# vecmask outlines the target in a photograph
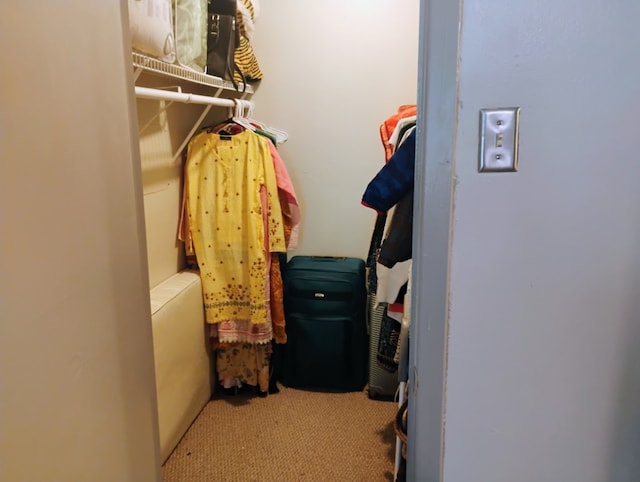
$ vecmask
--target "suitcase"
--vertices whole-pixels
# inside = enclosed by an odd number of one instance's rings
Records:
[[[369,307],[368,318],[370,329],[369,360],[368,375],[368,397],[374,399],[394,399],[399,383],[399,376],[398,371],[391,372],[384,368],[379,364],[377,359],[378,351],[378,346],[380,342],[381,329],[386,310],[386,303],[381,303],[376,307],[376,299],[375,294],[369,294]]]
[[[288,387],[336,391],[361,391],[366,384],[368,347],[366,317],[365,263],[362,259],[352,258],[295,256],[288,262],[284,272],[284,302],[288,341],[285,350],[282,383]]]

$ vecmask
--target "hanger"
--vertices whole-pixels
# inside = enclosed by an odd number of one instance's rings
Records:
[[[288,140],[288,134],[284,131],[274,128],[263,123],[253,118],[253,112],[254,108],[252,104],[247,104],[248,111],[246,116],[251,124],[255,126],[259,129],[274,137],[277,145]]]
[[[264,130],[269,133],[273,135],[276,139],[277,140],[277,144],[283,143],[287,141],[289,136],[287,132],[280,130],[270,126],[266,126]]]
[[[256,128],[244,117],[244,107],[247,105],[251,106],[248,102],[241,100],[233,99],[235,105],[234,112],[234,116],[232,117],[232,121],[241,126],[254,132]]]
[[[220,134],[226,138],[233,135],[238,134],[244,130],[249,129],[255,132],[255,127],[248,122],[243,113],[246,106],[251,106],[251,102],[237,99],[231,99],[234,105],[229,107],[228,119],[213,126],[206,127],[206,132]]]
[[[266,126],[265,124],[253,118],[253,105],[249,104],[247,107],[247,112],[245,113],[245,117],[247,118],[250,123],[259,129],[263,130]]]

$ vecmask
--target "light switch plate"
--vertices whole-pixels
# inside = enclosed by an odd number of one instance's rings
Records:
[[[518,162],[519,113],[520,107],[512,108],[486,109],[480,109],[480,132],[479,161],[478,172],[517,172]]]

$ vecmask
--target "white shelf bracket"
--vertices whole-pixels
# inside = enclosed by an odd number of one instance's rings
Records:
[[[214,105],[207,105],[203,112],[194,124],[192,128],[178,149],[175,153],[172,159],[172,164],[181,156],[182,152],[187,145],[189,141],[196,131],[200,126],[208,113],[213,106]]]
[[[141,67],[137,67],[134,71],[134,77],[133,79],[135,84],[139,78],[143,70]]]
[[[168,108],[175,102],[173,101],[169,101],[165,103],[152,118],[143,126],[139,129],[139,135],[143,133],[153,122],[156,119],[163,113],[168,110]]]
[[[169,100],[168,102],[163,104],[163,105],[158,111],[143,127],[139,129],[139,134],[142,134],[153,122],[157,118],[163,113],[168,110],[168,109],[174,102],[173,100]],[[182,94],[182,87],[178,85],[171,85],[169,86],[164,86],[156,87],[156,89],[161,90],[167,90],[172,91],[174,88],[176,93]]]
[[[233,107],[238,103],[244,108],[248,110],[253,108],[252,102],[247,100],[227,99],[223,99],[216,97],[206,96],[188,93],[167,91],[144,87],[135,86],[135,91],[136,97],[146,99],[169,101],[171,102],[175,101],[190,104],[201,104],[206,106],[204,111],[197,120],[193,127],[173,157],[172,163],[179,157],[191,138],[213,106],[222,107]],[[144,130],[153,119],[143,127]],[[160,113],[168,107],[167,104]],[[222,91],[220,88],[216,95]]]

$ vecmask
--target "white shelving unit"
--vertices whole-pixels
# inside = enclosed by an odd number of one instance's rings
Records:
[[[174,102],[202,105],[206,107],[201,114],[195,121],[191,129],[182,143],[173,156],[173,161],[179,158],[190,138],[194,135],[211,108],[215,106],[240,109],[240,112],[247,112],[253,109],[253,103],[245,98],[254,92],[250,85],[237,84],[241,92],[237,92],[232,82],[196,71],[176,64],[170,64],[133,51],[134,83],[137,83],[142,72],[147,72],[167,78],[204,85],[216,90],[210,95],[201,95],[183,92],[181,87],[177,85],[177,92],[161,89],[151,88],[135,85],[135,94],[137,98],[163,101],[167,102],[161,110],[165,110]],[[231,98],[219,98],[223,91],[231,92]],[[140,130],[144,131],[148,123]]]
[[[186,81],[203,85],[216,89],[217,91],[214,97],[219,95],[224,90],[233,92],[239,94],[238,98],[243,99],[254,93],[253,88],[247,84],[243,90],[243,83],[238,84],[240,92],[237,92],[232,82],[184,67],[177,64],[170,64],[154,58],[141,54],[137,52],[133,52],[134,80],[136,83],[142,72],[148,72],[179,80]]]

